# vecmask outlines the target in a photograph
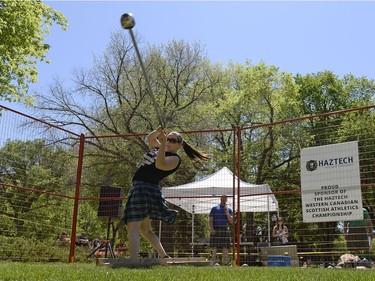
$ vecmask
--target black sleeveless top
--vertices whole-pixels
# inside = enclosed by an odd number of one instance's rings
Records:
[[[177,171],[181,163],[181,159],[179,155],[175,153],[169,152],[165,152],[165,156],[177,156],[179,159],[178,165],[174,169],[166,171],[162,170],[156,168],[155,164],[158,152],[158,149],[154,149],[144,155],[144,157],[140,166],[136,171],[133,177],[133,181],[140,181],[147,182],[152,184],[159,185],[159,182],[164,178]]]

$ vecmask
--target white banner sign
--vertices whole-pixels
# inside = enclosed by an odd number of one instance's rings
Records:
[[[360,174],[359,167],[358,146],[358,142],[349,142],[345,143],[337,144],[301,149],[301,189],[302,199],[303,221],[308,222],[343,221],[352,220],[363,219],[362,204],[362,198],[360,184]]]

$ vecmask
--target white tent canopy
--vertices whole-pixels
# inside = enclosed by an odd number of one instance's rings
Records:
[[[167,201],[175,205],[180,207],[190,213],[197,214],[209,214],[211,208],[219,203],[221,195],[228,195],[228,204],[233,210],[233,189],[235,200],[235,208],[237,211],[238,201],[238,180],[228,168],[224,167],[213,174],[201,180],[179,186],[163,188],[163,193]],[[259,185],[251,184],[240,180],[240,212],[264,212],[277,211],[278,205],[276,198],[267,184]]]

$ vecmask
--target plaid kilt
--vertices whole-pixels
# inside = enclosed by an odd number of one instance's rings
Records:
[[[142,221],[144,219],[148,216],[153,220],[160,220],[170,224],[174,223],[178,211],[169,209],[166,201],[162,193],[159,185],[152,184],[147,182],[138,181],[134,181],[131,189],[128,195],[127,201],[125,206],[124,215],[122,221],[126,224],[130,222]]]
[[[213,247],[224,248],[224,247],[228,248],[230,247],[231,237],[228,227],[214,227],[216,233],[215,234],[210,236],[210,247]]]
[[[370,247],[370,246],[367,234],[367,230],[366,226],[360,226],[358,227],[349,227],[349,230],[346,241],[348,250],[353,252],[360,251],[369,251]]]

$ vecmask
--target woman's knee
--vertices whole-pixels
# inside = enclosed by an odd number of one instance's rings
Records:
[[[141,222],[130,222],[127,224],[128,232],[131,233],[132,233],[140,231],[141,226]]]
[[[141,226],[140,228],[140,232],[142,236],[146,236],[153,235],[153,232],[151,228],[149,227]]]

